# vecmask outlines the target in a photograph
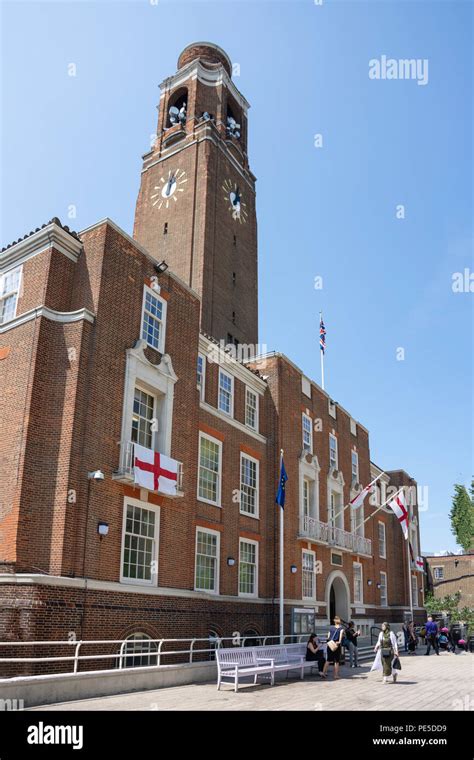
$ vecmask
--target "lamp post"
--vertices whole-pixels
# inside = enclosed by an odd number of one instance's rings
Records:
[[[92,481],[101,482],[105,481],[105,474],[99,469],[88,472],[88,481],[86,509],[83,540],[84,544],[83,548],[82,569],[82,575],[84,579],[84,606],[81,618],[81,640],[83,636],[84,623],[86,608],[87,583],[86,572],[87,531],[89,518],[90,494]],[[100,531],[99,529],[100,523],[97,530],[101,538],[108,533]],[[102,523],[102,525],[106,525],[106,523]],[[108,524],[107,526],[107,532],[108,532]]]

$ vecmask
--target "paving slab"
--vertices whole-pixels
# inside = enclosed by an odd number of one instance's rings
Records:
[[[334,681],[331,668],[326,681],[316,676],[306,675],[305,680],[280,676],[273,687],[267,684],[243,684],[235,694],[230,685],[224,685],[218,692],[215,682],[174,687],[130,693],[30,708],[31,711],[49,710],[60,711],[82,710],[103,711],[173,711],[194,710],[211,711],[230,710],[313,711],[336,710],[341,711],[446,710],[451,711],[474,710],[474,653],[441,653],[440,656],[401,655],[402,668],[396,684],[383,684],[381,672],[369,672],[371,663],[362,665],[359,669],[340,668],[340,680]]]

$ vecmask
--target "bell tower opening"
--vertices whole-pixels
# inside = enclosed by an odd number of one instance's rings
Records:
[[[172,271],[197,292],[201,299],[201,329],[216,339],[226,341],[229,333],[240,344],[256,345],[258,341],[257,232],[255,201],[255,177],[250,170],[247,151],[247,117],[249,105],[232,80],[232,66],[229,56],[218,46],[204,41],[188,45],[179,56],[177,71],[162,82],[156,138],[152,149],[144,155],[141,182],[135,213],[134,238],[158,260],[165,260]]]
[[[187,118],[187,109],[188,93],[187,88],[180,88],[174,93],[173,98],[169,101],[168,113],[166,121],[166,129],[169,129],[179,123],[183,127],[185,126]]]

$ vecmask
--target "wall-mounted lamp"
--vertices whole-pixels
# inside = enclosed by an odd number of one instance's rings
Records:
[[[376,584],[377,589],[380,589],[381,588],[381,584],[379,583]]]
[[[235,565],[235,559],[232,557],[228,557],[227,560],[227,565],[231,567]]]
[[[370,586],[373,584],[373,581],[370,579],[367,580],[367,585]]]
[[[99,470],[88,472],[88,479],[91,480],[102,481],[106,478],[105,477],[104,473],[99,469]]]
[[[293,574],[297,573],[297,566],[293,564],[292,563],[290,570],[291,568],[291,573]]]
[[[154,267],[155,271],[159,274],[164,273],[168,268],[168,267],[167,263],[163,260],[158,264],[154,265]]]
[[[101,539],[105,536],[107,536],[109,531],[109,524],[103,521],[99,521],[97,528],[97,531]]]

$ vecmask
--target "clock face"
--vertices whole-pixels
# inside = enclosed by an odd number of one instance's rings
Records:
[[[172,199],[175,203],[179,198],[179,194],[185,191],[183,186],[187,181],[186,172],[183,170],[177,170],[175,171],[169,170],[168,174],[160,179],[160,184],[154,187],[155,192],[151,195],[152,205],[154,206],[158,205],[158,209],[164,208],[168,209]]]
[[[228,204],[228,207],[233,219],[239,221],[241,224],[246,222],[248,214],[246,207],[247,204],[243,201],[241,192],[237,184],[229,179],[227,179],[222,186],[224,193],[224,197]]]

